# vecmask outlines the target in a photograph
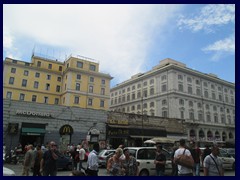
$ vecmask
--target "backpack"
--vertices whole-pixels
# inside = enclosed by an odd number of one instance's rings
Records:
[[[75,162],[79,162],[80,161],[79,154],[80,153],[77,153],[74,158]]]

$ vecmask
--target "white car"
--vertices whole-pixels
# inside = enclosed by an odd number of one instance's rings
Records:
[[[110,149],[112,150],[103,150],[99,153],[98,157],[99,161],[98,160],[99,166],[104,166],[105,168],[107,164],[107,160],[109,159],[109,156],[114,155],[116,150],[114,149]]]
[[[15,172],[12,170],[3,166],[3,176],[16,176]]]
[[[156,155],[156,147],[127,147],[125,148],[129,149],[129,153],[133,155],[136,159],[139,164],[139,176],[155,176],[156,174],[156,170],[154,162]],[[165,175],[170,175],[172,171],[172,168],[171,155],[167,150],[163,149],[163,153],[165,154],[167,161],[166,160],[165,171]]]

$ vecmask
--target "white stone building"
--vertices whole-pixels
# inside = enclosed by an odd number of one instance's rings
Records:
[[[225,142],[229,140],[235,140],[235,84],[221,79],[213,74],[206,74],[189,68],[183,63],[168,58],[163,60],[149,71],[145,73],[140,73],[133,76],[128,80],[117,85],[110,90],[110,110],[120,112],[140,114],[144,114],[152,116],[158,116],[168,118],[184,119],[187,124],[187,134],[189,140],[204,141],[221,141]]]

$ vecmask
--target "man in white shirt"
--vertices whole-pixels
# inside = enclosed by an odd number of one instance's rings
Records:
[[[86,169],[82,166],[83,160],[84,162],[86,152],[83,147],[84,146],[80,145],[79,150],[79,160],[80,158],[79,165],[79,170],[83,169],[84,170]]]
[[[90,153],[88,157],[87,166],[87,175],[90,176],[98,176],[98,159],[99,145],[100,144],[97,143],[93,144],[93,149]]]
[[[185,151],[185,155],[190,156],[191,156],[191,152],[187,149],[186,148],[185,141],[184,139],[180,139],[180,144],[179,148],[175,151],[174,156],[174,161],[176,160],[178,156],[184,153],[184,149]],[[193,176],[193,174],[192,169],[179,165],[178,166],[178,176]]]

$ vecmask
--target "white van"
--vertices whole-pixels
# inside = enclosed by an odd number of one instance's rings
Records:
[[[129,153],[133,155],[136,159],[139,164],[139,176],[154,176],[156,175],[156,171],[155,167],[154,160],[156,156],[156,147],[127,147],[125,148],[129,149]],[[166,160],[165,171],[165,175],[171,175],[172,169],[171,154],[165,149],[163,149],[163,153],[165,154],[167,161]]]

